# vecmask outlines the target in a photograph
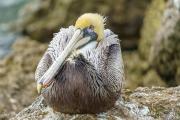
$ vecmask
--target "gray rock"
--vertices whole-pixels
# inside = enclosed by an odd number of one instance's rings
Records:
[[[33,119],[40,120],[149,120],[160,119],[175,120],[180,119],[180,95],[179,97],[180,91],[180,85],[179,87],[171,88],[156,87],[152,88],[142,87],[143,88],[138,88],[133,92],[132,93],[128,90],[124,90],[123,93],[123,98],[121,98],[116,102],[115,107],[108,111],[104,113],[94,115],[86,114],[76,114],[72,115],[54,112],[53,111],[52,109],[47,106],[42,96],[40,96],[28,107],[23,110],[10,120],[35,120]]]

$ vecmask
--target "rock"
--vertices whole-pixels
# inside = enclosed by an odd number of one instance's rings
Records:
[[[150,89],[149,88],[145,88],[141,87],[142,88],[138,88],[130,95],[129,99],[144,105],[148,106],[148,107],[150,110],[151,116],[157,119],[170,120],[176,120],[180,119],[180,99],[180,95],[179,97],[180,91],[180,86],[172,88],[170,88],[154,87]]]
[[[86,114],[81,114],[83,115],[77,114],[71,115],[54,112],[48,107],[47,106],[42,96],[40,96],[28,107],[23,110],[14,117],[10,119],[13,120],[24,120],[24,119],[28,120],[32,120],[34,119],[39,120],[43,119],[44,120],[62,120],[60,119],[67,120],[95,120],[97,119],[102,120],[106,119],[111,120],[121,120],[130,119],[147,120],[162,119],[166,119],[173,120],[180,119],[180,95],[179,97],[180,91],[180,85],[179,87],[171,88],[156,87],[150,88],[144,87],[138,88],[134,91],[124,90],[123,93],[123,98],[119,99],[116,103],[115,107],[108,111],[104,113],[94,115]]]
[[[166,3],[166,0],[152,0],[152,2],[147,11],[144,19],[144,23],[142,28],[141,31],[141,36],[139,44],[139,47],[140,57],[146,60],[148,60],[149,59],[150,49],[154,40],[154,38],[157,32],[158,31],[161,24],[161,22],[164,11]]]
[[[147,73],[143,75],[142,76],[142,81],[141,79],[142,83],[142,86],[150,87],[155,86],[162,86],[167,87],[168,86],[165,81],[162,80],[160,76],[159,76],[155,70],[151,69],[149,69]]]
[[[155,70],[150,67],[148,61],[146,61],[140,58],[138,52],[123,52],[123,58],[125,66],[126,80],[125,87],[132,90],[135,89],[140,86],[149,86],[147,87],[156,86],[161,86],[165,87],[168,85],[164,81],[158,74]]]
[[[34,72],[39,61],[47,46],[46,44],[41,44],[36,41],[31,40],[27,37],[23,37],[18,39],[13,46],[12,51],[12,53],[0,61],[0,102],[1,100],[0,109],[0,119],[4,119],[10,115],[7,116],[7,113],[11,113],[13,114],[31,103],[37,94],[36,89],[36,84],[34,81]],[[11,111],[13,112],[8,112]]]
[[[89,114],[85,114],[79,115],[81,114],[76,114],[72,115],[55,112],[53,112],[53,110],[46,105],[42,96],[40,96],[27,108],[26,108],[19,113],[13,118],[10,120],[17,120],[15,119],[22,120],[26,119],[29,120],[34,119],[39,120],[37,119],[50,120],[62,120],[60,119],[67,120],[73,119],[78,120],[84,120],[109,119],[115,119],[130,118],[128,119],[137,118],[152,118],[146,114],[150,113],[148,108],[143,106],[140,108],[139,109],[137,104],[129,103],[128,101],[125,105],[123,102],[119,101],[116,103],[116,107],[109,111],[105,113],[91,115]],[[132,110],[130,113],[128,109]],[[124,108],[122,112],[122,110],[121,107]],[[145,116],[146,115],[148,116]]]
[[[86,0],[81,0],[81,3],[77,0],[62,0],[58,1],[52,0],[39,0],[29,4],[21,11],[21,17],[19,22],[22,27],[22,30],[24,34],[28,35],[32,38],[36,40],[44,42],[46,41],[50,41],[52,37],[53,33],[57,32],[60,27],[66,27],[75,23],[77,17],[84,13],[89,12],[96,12],[101,14],[107,16],[108,20],[107,23],[107,27],[112,29],[113,31],[119,35],[121,39],[125,39],[122,42],[123,46],[127,48],[132,48],[137,47],[137,39],[139,36],[139,32],[141,27],[145,9],[151,0],[143,1],[138,1],[116,0],[111,0],[113,1],[105,0],[97,0],[99,1],[93,0],[88,1]]]
[[[168,86],[176,86],[180,84],[180,71],[179,73],[180,65],[180,35],[179,37],[180,31],[180,10],[178,5],[177,5],[180,1],[178,0],[167,0],[169,1],[162,0],[160,1],[154,0],[151,5],[147,13],[144,21],[144,25],[142,31],[139,49],[141,59],[143,59],[148,62],[147,63],[150,68],[151,66],[151,69],[156,70],[156,74],[158,74],[162,80],[164,80]],[[151,18],[156,18],[154,19]]]
[[[149,58],[149,62],[150,60],[152,66],[163,79],[165,79],[169,86],[175,86],[180,84],[180,71],[179,73],[180,67],[180,23],[180,11],[178,7],[176,7],[176,3],[173,2],[174,0],[170,0],[165,11],[164,12],[162,20],[162,23],[158,32],[155,38],[151,48],[151,53]],[[180,0],[175,0],[177,1],[179,1],[180,3]]]
[[[167,8],[167,0],[152,0],[151,4],[149,5],[147,10],[145,14],[144,22],[143,26],[141,30],[141,37],[139,42],[138,51],[134,52],[124,52],[123,54],[125,66],[126,74],[127,72],[126,78],[127,78],[125,86],[128,88],[133,89],[137,88],[139,86],[162,86],[167,87],[169,83],[165,82],[165,78],[160,75],[154,67],[161,67],[156,64],[155,63],[153,68],[150,62],[150,57],[152,46],[154,46],[155,42],[155,38],[157,33],[159,32],[162,22],[164,12]],[[152,61],[152,62],[156,63],[157,62],[154,58]],[[151,53],[156,53],[156,51],[155,51]],[[169,68],[164,69],[165,70]],[[175,77],[178,78],[178,76]]]

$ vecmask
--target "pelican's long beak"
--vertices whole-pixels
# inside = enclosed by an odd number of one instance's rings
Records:
[[[88,42],[91,38],[89,37],[85,37],[83,38],[84,34],[83,36],[83,30],[77,29],[72,37],[72,38],[69,42],[64,50],[61,54],[53,63],[43,76],[37,81],[37,89],[38,93],[41,93],[42,88],[45,87],[49,86],[50,82],[51,84],[54,76],[55,78],[55,74],[56,75],[58,71],[61,67],[63,63],[72,51],[77,48],[77,47],[82,45]]]

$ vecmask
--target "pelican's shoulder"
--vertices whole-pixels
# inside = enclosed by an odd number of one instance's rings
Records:
[[[57,47],[58,46],[63,48],[65,45],[66,47],[66,45],[72,37],[74,33],[75,29],[75,27],[74,26],[70,26],[67,28],[61,28],[59,31],[59,32],[53,34],[53,38],[51,42],[50,40],[49,47]]]
[[[120,44],[120,38],[119,40],[118,35],[113,32],[109,29],[105,29],[104,32],[104,36],[105,36],[103,40],[100,41],[99,45],[104,46],[104,47],[109,46],[113,44]]]
[[[75,29],[75,28],[74,26],[70,26],[67,28],[62,28],[58,31],[60,32],[54,33],[52,41],[50,41],[47,51],[50,55],[53,60],[57,58],[59,55],[64,49],[68,43],[69,41],[72,37],[74,33]]]
[[[68,42],[69,39],[73,36],[75,29],[75,27],[74,26],[70,26],[67,28],[61,28],[59,31],[59,32],[53,34],[53,38],[51,42],[49,43],[52,44],[57,43],[61,41],[62,42]]]

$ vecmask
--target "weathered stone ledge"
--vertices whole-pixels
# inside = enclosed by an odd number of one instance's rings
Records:
[[[10,119],[13,120],[35,120],[33,119],[42,120],[94,120],[124,120],[128,119],[137,120],[135,119],[142,120],[149,120],[160,119],[171,120],[175,120],[180,119],[180,86],[178,87],[170,88],[156,87],[150,88],[144,87],[140,87],[138,88],[134,91],[127,90],[123,90],[122,98],[118,100],[114,108],[113,108],[105,113],[103,113],[96,115],[83,114],[81,115],[78,114],[74,115],[63,114],[59,113],[55,113],[48,107],[47,106],[42,96],[37,97],[36,99],[31,105],[20,112],[13,118]]]

